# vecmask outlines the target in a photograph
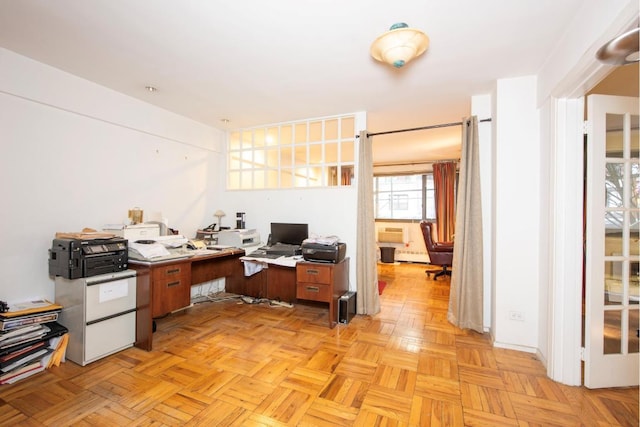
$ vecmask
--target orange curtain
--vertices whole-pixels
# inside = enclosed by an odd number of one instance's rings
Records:
[[[455,191],[456,169],[457,164],[454,162],[443,162],[433,164],[434,187],[435,193],[435,204],[437,231],[437,241],[444,242],[452,241],[455,233]]]

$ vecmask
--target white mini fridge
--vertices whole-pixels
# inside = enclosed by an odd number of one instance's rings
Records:
[[[119,351],[132,346],[135,342],[136,324],[136,273],[133,269],[77,279],[55,278],[55,302],[63,306],[58,321],[69,330],[69,341],[66,353],[66,358],[82,366]]]

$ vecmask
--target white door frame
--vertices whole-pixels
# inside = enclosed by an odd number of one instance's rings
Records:
[[[549,253],[548,314],[548,342],[547,375],[553,380],[569,385],[582,385],[581,371],[582,355],[582,272],[583,240],[582,227],[578,233],[576,225],[581,225],[583,220],[583,147],[584,95],[611,71],[611,67],[598,62],[592,53],[600,46],[593,46],[551,93],[554,97],[549,113],[552,120],[549,129],[552,146],[550,154],[552,181],[549,189],[551,208],[549,213],[551,246]],[[637,7],[631,5],[598,39],[598,43],[608,40],[612,34],[620,34],[637,24]]]
[[[555,102],[555,140],[552,148],[550,193],[551,200],[550,241],[550,254],[549,325],[549,359],[547,365],[547,373],[550,378],[568,385],[581,385],[581,360],[582,308],[581,299],[582,287],[583,241],[582,219],[583,211],[583,127],[584,103],[582,98],[575,99],[560,99]]]

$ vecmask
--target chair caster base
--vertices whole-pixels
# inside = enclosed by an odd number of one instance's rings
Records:
[[[440,276],[451,276],[451,271],[449,270],[443,270],[434,275],[433,280],[435,280]]]

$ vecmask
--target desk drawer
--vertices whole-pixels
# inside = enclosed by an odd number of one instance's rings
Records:
[[[158,267],[153,270],[153,278],[154,282],[169,281],[180,280],[189,277],[190,273],[189,263],[183,263],[181,264],[176,264]]]
[[[296,296],[298,299],[302,299],[321,302],[330,302],[331,298],[331,290],[329,285],[313,283],[302,283],[298,282],[297,285]]]
[[[308,265],[304,263],[298,263],[296,267],[296,274],[297,282],[303,282],[325,284],[331,284],[332,267],[329,265],[324,265],[318,264]]]
[[[190,292],[191,284],[190,263],[181,263],[156,268],[153,272],[152,297],[152,317],[159,317],[176,310],[190,305]]]

